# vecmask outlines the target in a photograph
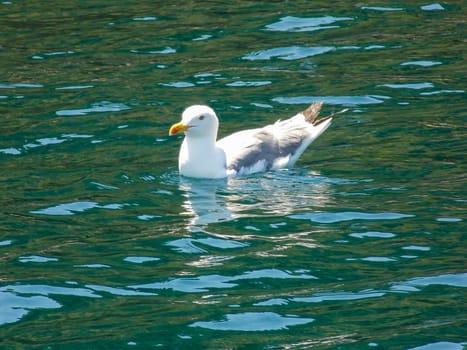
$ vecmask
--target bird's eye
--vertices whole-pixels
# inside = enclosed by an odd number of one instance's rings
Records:
[[[203,115],[201,115],[201,117],[200,115],[198,119],[200,120],[204,120],[205,116]]]

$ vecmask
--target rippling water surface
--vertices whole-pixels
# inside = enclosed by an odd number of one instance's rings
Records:
[[[466,161],[465,3],[455,1],[438,3],[413,1],[408,5],[380,2],[228,2],[180,3],[77,1],[4,1],[0,3],[0,131],[0,229],[0,347],[6,349],[311,349],[381,349],[454,350],[466,348]],[[167,130],[189,103],[206,103],[216,109],[221,119],[221,134],[263,125],[299,112],[315,101],[325,101],[325,114],[349,107],[300,159],[296,168],[228,180],[193,180],[178,177],[177,158],[181,138],[168,138]]]

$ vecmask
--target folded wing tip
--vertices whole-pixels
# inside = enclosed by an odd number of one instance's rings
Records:
[[[305,120],[314,126],[316,126],[330,119],[339,114],[347,112],[349,109],[347,108],[331,114],[325,117],[318,119],[323,103],[323,101],[319,101],[321,102],[316,102],[312,104],[305,110],[301,113],[305,118]]]
[[[319,101],[312,104],[305,110],[302,113],[305,118],[306,121],[312,124],[315,122],[321,110],[323,103],[323,101]]]

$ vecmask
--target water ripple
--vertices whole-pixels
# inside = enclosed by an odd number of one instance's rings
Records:
[[[6,154],[9,155],[20,155],[22,153],[20,149],[12,147],[8,147],[10,148],[6,148],[0,149],[0,153]]]
[[[336,25],[329,25],[336,22],[341,21],[348,21],[354,19],[350,17],[341,17],[327,16],[311,18],[304,18],[291,16],[287,16],[282,18],[277,22],[266,26],[266,29],[272,31],[278,31],[301,32],[312,31],[325,29],[340,28]]]
[[[178,82],[160,83],[159,84],[159,85],[167,87],[182,88],[194,87],[195,85],[195,84],[188,82],[182,81],[178,81]]]
[[[335,50],[335,47],[314,47],[292,46],[287,47],[281,47],[264,50],[256,51],[248,54],[242,57],[242,59],[251,61],[260,60],[269,60],[273,58],[284,60],[295,60],[318,55],[326,53]]]
[[[7,89],[26,88],[41,88],[45,86],[41,84],[29,83],[0,83],[0,89]]]
[[[146,292],[142,292],[120,288],[111,287],[100,285],[94,285],[90,284],[85,286],[87,288],[91,289],[95,291],[100,291],[119,296],[154,296],[158,294]]]
[[[59,260],[56,258],[47,257],[34,255],[30,255],[32,256],[21,256],[17,259],[22,263],[30,263],[28,262],[37,263],[41,263],[54,262]]]
[[[435,84],[428,82],[425,82],[421,83],[412,83],[398,84],[400,83],[394,84],[388,84],[378,85],[381,87],[385,87],[395,89],[412,89],[417,90],[422,89],[433,88]]]
[[[130,288],[141,289],[170,289],[177,291],[188,293],[206,292],[213,288],[232,288],[237,286],[238,284],[233,282],[242,280],[263,279],[263,278],[274,279],[317,279],[317,277],[303,273],[295,274],[275,269],[263,269],[261,270],[249,271],[237,276],[225,276],[216,274],[212,275],[204,275],[196,277],[191,277],[175,278],[168,281],[130,286]]]
[[[362,6],[361,9],[364,10],[383,11],[381,12],[392,11],[403,11],[404,9],[405,8],[395,7],[391,7],[373,6]]]
[[[317,212],[312,213],[306,213],[290,215],[288,216],[293,219],[308,220],[319,223],[332,223],[355,220],[394,220],[406,218],[414,217],[414,215],[387,212],[379,213],[350,212],[339,212],[333,213]]]
[[[96,263],[94,264],[81,264],[73,265],[73,267],[80,268],[90,268],[94,269],[101,268],[111,268],[111,266],[109,265]]]
[[[214,330],[231,331],[269,331],[286,329],[290,326],[305,324],[313,322],[314,318],[304,318],[293,315],[284,316],[271,312],[244,312],[246,313],[232,314],[227,314],[224,320],[218,321],[199,321],[190,325],[190,327],[200,327]]]
[[[309,297],[295,297],[290,300],[296,302],[319,303],[329,301],[348,301],[379,297],[383,296],[387,293],[383,291],[367,290],[356,292],[357,293],[349,292],[339,292],[317,293]]]
[[[296,297],[288,299],[278,298],[274,298],[264,301],[255,303],[254,306],[267,306],[276,305],[274,306],[286,305],[293,302],[318,303],[336,301],[350,301],[371,298],[383,297],[389,293],[403,293],[418,292],[421,290],[416,287],[425,287],[435,285],[442,285],[454,287],[467,287],[467,273],[461,273],[457,274],[447,274],[436,276],[414,278],[406,281],[391,283],[389,290],[380,290],[368,289],[357,292],[348,292],[344,291],[332,292],[333,291],[315,293],[310,296]]]
[[[12,244],[13,242],[13,240],[2,240],[4,241],[0,241],[0,246],[7,246]]]
[[[61,56],[73,55],[75,52],[71,50],[67,51],[60,51],[52,52],[37,54],[33,56],[32,55],[32,59],[38,60],[42,60],[46,58]]]
[[[395,283],[391,286],[391,290],[398,291],[405,291],[409,290],[414,291],[419,289],[413,289],[416,287],[425,287],[433,285],[440,285],[456,287],[460,287],[467,288],[467,273],[459,273],[457,274],[446,274],[435,276],[423,277],[419,277],[411,279],[406,281]]]
[[[67,86],[59,87],[55,88],[55,90],[78,90],[92,88],[95,86],[93,85],[69,85],[71,86]]]
[[[46,137],[37,139],[33,142],[29,142],[19,147],[11,147],[0,149],[0,153],[3,153],[9,155],[21,155],[25,151],[39,147],[60,144],[73,139],[78,139],[91,138],[95,135],[85,134],[69,133],[71,134],[62,134],[61,137]]]
[[[78,201],[76,202],[66,203],[53,206],[42,209],[30,211],[34,214],[53,215],[74,215],[79,212],[83,212],[94,208],[115,210],[116,209],[121,209],[129,204],[122,204],[116,203],[104,205],[99,205],[98,203],[90,201]]]
[[[148,262],[160,261],[160,258],[154,257],[136,256],[129,256],[125,258],[124,257],[124,261],[133,263],[140,264]]]
[[[153,21],[157,20],[157,17],[153,16],[147,16],[143,17],[136,17],[131,20],[135,21]]]
[[[425,251],[430,251],[431,249],[431,248],[427,246],[410,245],[408,246],[403,246],[402,249],[404,250],[408,250]]]
[[[467,346],[466,342],[462,343],[458,343],[443,341],[439,342],[431,343],[413,348],[407,349],[408,350],[465,350],[465,346]]]
[[[27,284],[21,285],[12,285],[0,288],[0,292],[3,291],[7,291],[14,292],[19,294],[40,295],[60,295],[75,296],[93,298],[101,298],[101,296],[96,294],[92,290],[84,288],[60,287],[47,285]]]
[[[437,90],[439,91],[424,92],[420,93],[420,95],[425,96],[433,95],[448,94],[458,93],[462,94],[465,93],[465,90]]]
[[[86,115],[92,113],[115,112],[126,110],[131,108],[123,103],[115,103],[107,101],[98,102],[93,104],[90,108],[77,109],[61,110],[55,112],[59,116],[75,116]]]
[[[224,288],[231,288],[238,285],[234,283],[229,283],[230,279],[225,276],[217,275],[207,275],[203,276],[190,278],[189,277],[181,278],[176,278],[169,281],[130,286],[131,287],[137,289],[170,289],[174,291],[178,291],[187,293],[206,292],[213,288],[223,289]]]
[[[360,261],[375,262],[379,263],[382,262],[393,262],[398,260],[394,258],[393,258],[377,256],[371,256],[369,257],[361,258]],[[347,260],[351,260],[353,259],[349,259]]]
[[[230,83],[226,84],[226,86],[233,87],[255,87],[268,85],[272,83],[271,81],[237,81]]]
[[[131,53],[142,54],[173,54],[177,52],[176,49],[173,48],[169,46],[166,46],[166,47],[155,49],[148,49],[142,50],[144,49],[137,49],[139,50],[134,49],[130,50]]]
[[[421,60],[419,61],[409,61],[401,63],[401,66],[406,66],[411,65],[425,67],[429,67],[442,64],[442,62],[437,61]]]
[[[277,97],[272,99],[273,101],[284,104],[309,104],[322,101],[326,104],[336,105],[351,106],[371,104],[377,104],[382,103],[386,100],[391,98],[389,96],[373,95],[362,95],[360,96],[308,96],[286,97]]]
[[[8,291],[9,286],[0,288],[0,303],[2,310],[0,313],[0,325],[17,322],[26,315],[33,309],[52,309],[61,308],[62,305],[52,299],[44,296],[20,296]]]
[[[392,238],[396,236],[394,233],[386,232],[372,231],[368,231],[370,232],[352,233],[350,233],[349,236],[356,238],[360,238],[360,239],[368,237],[373,238]]]
[[[232,240],[222,239],[209,237],[207,238],[194,239],[192,238],[183,238],[171,241],[165,244],[172,247],[176,250],[182,253],[207,253],[207,251],[203,249],[198,247],[195,243],[199,243],[205,245],[221,249],[227,249],[240,248],[248,246],[249,244],[236,241]]]
[[[192,39],[192,41],[200,41],[207,40],[213,37],[214,36],[209,34],[205,34],[203,35],[199,35],[201,36]]]
[[[446,9],[440,4],[438,3],[432,3],[434,4],[424,5],[420,7],[420,8],[425,11],[441,11]]]

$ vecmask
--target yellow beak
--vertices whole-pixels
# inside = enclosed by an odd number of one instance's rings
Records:
[[[190,126],[180,122],[171,126],[169,130],[169,135],[172,136],[179,133],[184,132],[190,128]]]

